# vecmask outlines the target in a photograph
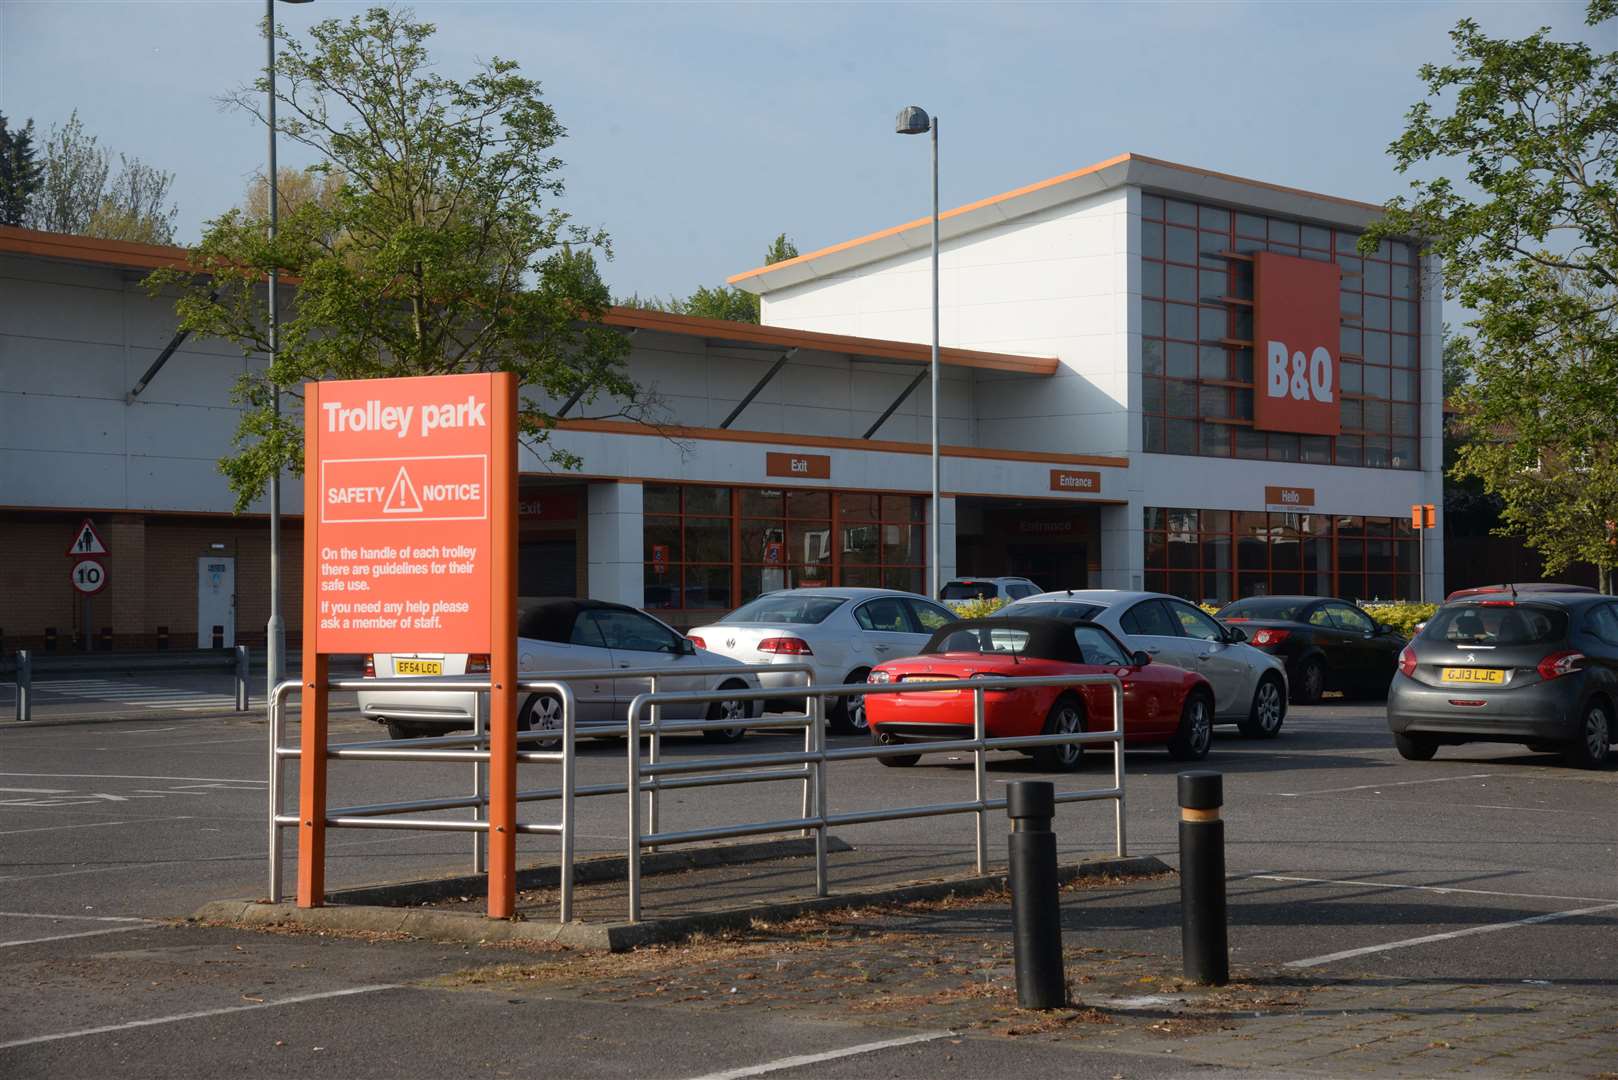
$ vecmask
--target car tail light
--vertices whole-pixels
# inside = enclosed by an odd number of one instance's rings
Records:
[[[1249,640],[1250,644],[1261,648],[1272,647],[1280,644],[1290,635],[1290,631],[1282,629],[1265,628],[1256,631]]]
[[[1541,677],[1548,681],[1576,671],[1586,658],[1583,653],[1569,650],[1552,653],[1541,660],[1537,666],[1537,670]]]
[[[1417,664],[1417,655],[1413,645],[1408,645],[1400,652],[1398,660],[1398,671],[1406,677],[1413,677]]]
[[[883,684],[892,682],[892,677],[890,673],[879,669],[869,672],[866,682],[874,684]]]
[[[688,639],[697,647],[703,649],[707,648],[705,640],[701,636],[695,635],[688,635]]]
[[[465,670],[467,674],[486,673],[490,672],[490,654],[469,654]]]
[[[1515,600],[1487,600],[1478,602],[1477,606],[1484,607],[1514,607],[1518,605]]]
[[[1226,617],[1221,619],[1221,621],[1228,624],[1241,623],[1245,623],[1250,621],[1250,619],[1246,617]]]
[[[758,651],[783,655],[813,655],[812,649],[806,641],[796,637],[775,637],[761,640],[757,647]]]
[[[376,676],[374,654],[367,653],[364,657],[364,667],[363,671],[364,677],[373,678]]]

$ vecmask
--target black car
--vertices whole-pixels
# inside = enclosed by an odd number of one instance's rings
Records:
[[[1402,653],[1389,692],[1387,718],[1398,752],[1409,760],[1430,760],[1438,747],[1475,741],[1523,743],[1534,752],[1561,752],[1569,765],[1598,769],[1607,763],[1618,711],[1618,601],[1606,595],[1571,593],[1498,594],[1473,597],[1441,607]]]
[[[1286,667],[1293,703],[1314,705],[1327,690],[1339,690],[1350,696],[1381,697],[1386,691],[1406,639],[1393,628],[1379,623],[1357,606],[1341,599],[1307,596],[1264,596],[1237,600],[1217,612],[1220,621],[1243,626],[1250,644],[1281,659]]]

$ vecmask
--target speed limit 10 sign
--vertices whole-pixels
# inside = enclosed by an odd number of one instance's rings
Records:
[[[106,570],[100,562],[95,560],[81,560],[75,564],[71,572],[71,580],[74,588],[82,594],[93,594],[102,590],[107,584]]]

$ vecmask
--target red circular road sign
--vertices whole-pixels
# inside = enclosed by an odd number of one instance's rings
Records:
[[[76,562],[70,575],[73,587],[82,594],[95,594],[107,586],[107,571],[98,560],[87,559]]]

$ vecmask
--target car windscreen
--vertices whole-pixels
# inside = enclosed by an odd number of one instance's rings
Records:
[[[1009,627],[1003,628],[972,626],[950,631],[930,644],[925,651],[930,654],[955,653],[972,653],[1010,655],[1023,653],[1030,638],[1029,631]]]
[[[768,623],[806,625],[821,623],[832,613],[848,601],[846,597],[816,595],[812,596],[784,594],[762,596],[729,613],[719,621],[723,623]]]
[[[995,615],[1006,617],[1036,616],[1045,617],[1055,617],[1088,621],[1105,608],[1099,605],[1067,601],[1020,601],[999,610]]]
[[[1234,602],[1217,612],[1218,619],[1242,618],[1287,621],[1298,621],[1303,608],[1312,601],[1307,600],[1274,598],[1249,598]]]
[[[1474,645],[1504,646],[1549,643],[1563,639],[1567,632],[1568,620],[1565,610],[1550,606],[1485,603],[1481,604],[1458,604],[1441,608],[1427,623],[1421,635],[1422,641],[1445,642],[1459,646]]]
[[[997,595],[997,586],[992,582],[949,582],[942,588],[940,599],[946,601],[956,600],[960,601],[993,597]]]

